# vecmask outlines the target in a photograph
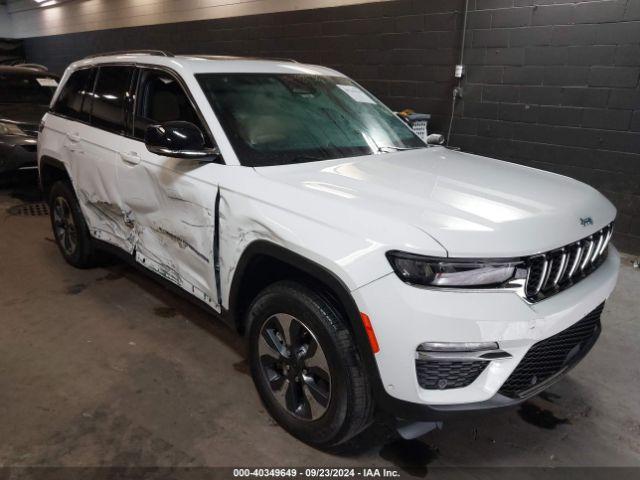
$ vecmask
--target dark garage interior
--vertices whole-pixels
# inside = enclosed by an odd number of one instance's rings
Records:
[[[37,64],[60,76],[72,62],[100,53],[130,50],[164,50],[176,55],[216,55],[286,59],[335,69],[356,81],[394,111],[409,109],[430,115],[428,131],[442,134],[448,148],[552,172],[581,181],[601,192],[618,209],[612,241],[621,256],[619,280],[602,313],[602,334],[588,356],[567,376],[546,391],[505,412],[454,417],[418,439],[401,439],[384,429],[372,430],[348,453],[323,452],[294,439],[272,419],[253,388],[244,339],[202,309],[118,259],[107,256],[96,269],[76,270],[60,257],[35,169],[0,174],[0,262],[0,318],[3,333],[0,337],[0,471],[40,475],[44,471],[28,467],[87,467],[80,475],[96,475],[95,467],[150,467],[149,475],[178,474],[181,467],[204,467],[208,478],[231,478],[231,467],[386,467],[408,477],[478,478],[551,476],[558,466],[563,474],[590,478],[618,475],[634,479],[640,466],[640,260],[640,0],[455,0],[321,1],[255,0],[251,1],[93,0],[54,1],[10,0],[0,2],[0,64]],[[454,76],[457,64],[465,67],[461,79]]]

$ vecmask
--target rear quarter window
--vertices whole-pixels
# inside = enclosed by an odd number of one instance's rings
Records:
[[[89,115],[87,107],[90,103],[93,77],[93,69],[84,69],[73,72],[62,88],[53,107],[54,112],[78,120],[88,121]]]

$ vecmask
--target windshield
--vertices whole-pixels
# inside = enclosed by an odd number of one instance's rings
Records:
[[[401,120],[380,102],[347,78],[291,74],[198,74],[197,78],[223,127],[241,163],[246,166],[271,166],[374,154],[406,149],[425,148],[426,144]]]
[[[48,105],[51,100],[57,84],[56,80],[51,77],[37,77],[32,75],[0,74],[0,103],[23,103],[44,105]]]

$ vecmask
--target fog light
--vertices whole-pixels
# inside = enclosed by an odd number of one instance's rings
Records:
[[[491,350],[496,350],[499,348],[498,343],[494,342],[426,342],[419,345],[417,351],[434,352],[473,352]]]

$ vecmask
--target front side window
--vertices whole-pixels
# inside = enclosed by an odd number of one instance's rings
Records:
[[[137,94],[134,124],[134,137],[144,139],[146,128],[151,125],[173,121],[185,121],[190,122],[198,126],[206,137],[205,133],[198,116],[181,86],[176,79],[166,73],[155,70],[142,70]]]
[[[92,89],[93,69],[82,69],[72,73],[64,85],[56,100],[53,111],[69,117],[84,120],[88,120],[88,113],[83,107],[84,104],[89,104]]]
[[[392,112],[368,93],[347,78],[304,74],[198,74],[197,78],[243,165],[255,167],[307,162],[374,154],[406,149],[425,148],[425,143],[418,137]]]
[[[134,67],[118,66],[104,66],[99,68],[98,74],[93,95],[93,99],[91,113],[91,122],[94,126],[117,133],[124,133],[125,129],[125,109],[128,99]]]

